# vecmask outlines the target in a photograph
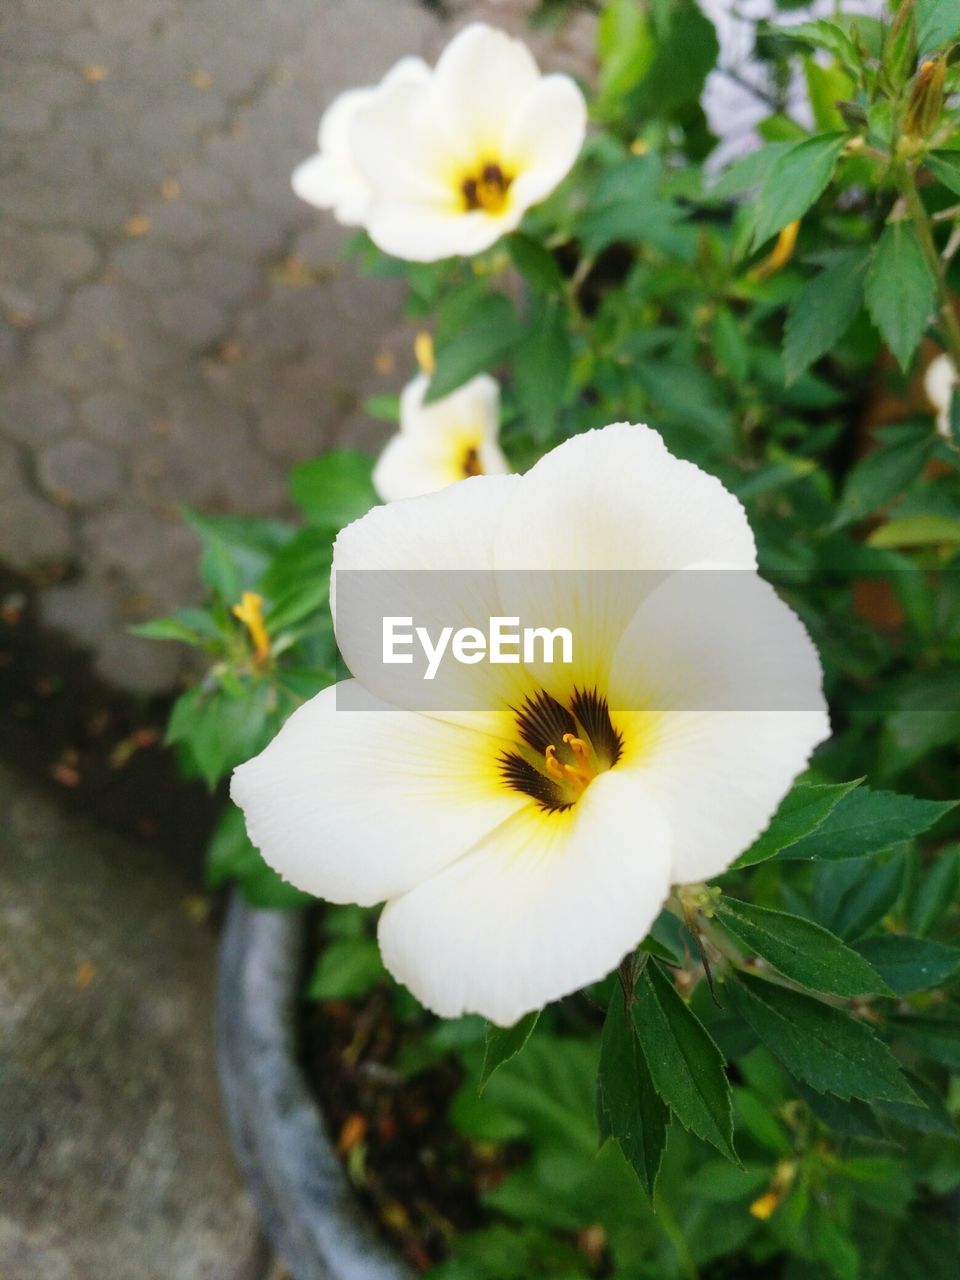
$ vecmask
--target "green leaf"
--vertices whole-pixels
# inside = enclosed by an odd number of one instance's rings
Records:
[[[880,448],[871,453],[851,470],[847,478],[841,501],[831,528],[838,529],[875,513],[913,483],[922,471],[933,446],[933,437],[927,430],[901,432],[888,438]]]
[[[200,538],[202,546],[200,574],[205,584],[228,604],[238,602],[243,590],[254,589],[273,555],[295,534],[293,528],[279,521],[221,516],[207,516],[185,509],[184,517]]]
[[[921,834],[956,807],[958,801],[934,801],[860,787],[840,797],[839,801],[817,828],[781,850],[778,857],[794,860],[829,860],[854,859],[886,850]]]
[[[511,1027],[504,1028],[489,1024],[487,1028],[484,1058],[479,1081],[479,1092],[482,1093],[493,1073],[504,1063],[515,1057],[526,1045],[540,1017],[540,1010],[527,1014]]]
[[[937,513],[922,514],[918,513],[889,520],[872,531],[866,542],[869,547],[884,549],[888,548],[954,544],[960,542],[960,520]]]
[[[611,0],[604,8],[597,25],[597,46],[600,59],[600,88],[604,99],[614,98],[634,88],[647,70],[656,50],[656,43],[647,16],[635,0]]]
[[[867,274],[865,299],[868,310],[882,337],[904,371],[909,365],[933,311],[935,299],[935,281],[926,262],[915,230],[910,222],[901,219],[886,224]]]
[[[629,99],[630,110],[638,119],[650,116],[663,118],[698,101],[707,77],[715,65],[719,52],[719,45],[713,25],[693,0],[677,0],[668,10],[664,9],[660,13],[669,14],[669,24],[665,34],[659,33],[655,51],[643,78]]]
[[[243,813],[231,803],[225,810],[208,845],[206,860],[206,882],[213,887],[235,880],[247,902],[259,908],[295,908],[314,900],[286,882],[266,864],[247,836]]]
[[[792,221],[800,219],[821,195],[830,181],[838,158],[847,140],[847,134],[835,132],[804,139],[776,158],[767,173],[759,192],[753,212],[753,245],[758,247]]]
[[[749,372],[749,350],[746,340],[738,322],[732,311],[726,307],[721,307],[717,312],[713,322],[712,333],[714,356],[733,382],[741,385],[746,379]]]
[[[928,153],[924,162],[938,180],[954,194],[960,195],[960,150],[935,150]]]
[[[527,334],[515,351],[514,368],[517,392],[531,436],[536,442],[548,439],[555,429],[557,411],[565,401],[570,381],[572,355],[565,310],[557,300],[550,300],[544,305],[537,307]]]
[[[792,382],[814,362],[831,349],[845,334],[861,307],[869,254],[860,248],[831,255],[830,263],[792,299],[786,323],[783,354],[787,381]]]
[[[960,37],[960,13],[954,0],[917,0],[916,11],[917,33],[918,46],[921,53],[930,53],[950,41]]]
[[[540,1034],[529,1040],[523,1053],[515,1055],[490,1077],[484,1095],[484,1102],[521,1122],[531,1140],[552,1150],[577,1154],[580,1159],[592,1159],[596,1154],[597,1136],[593,1112],[597,1066],[597,1046],[595,1041]]]
[[[815,868],[813,885],[817,919],[827,928],[844,939],[856,938],[865,933],[892,909],[901,893],[906,867],[906,851],[902,849],[878,866],[875,860],[863,858],[843,861],[820,861]]]
[[[368,455],[354,449],[336,449],[320,457],[306,461],[293,468],[290,477],[290,492],[293,500],[309,521],[336,531],[364,514],[378,501],[371,482],[372,460]]]
[[[826,19],[778,27],[778,35],[795,39],[832,54],[849,70],[856,71],[860,65],[860,59],[854,42],[842,27]]]
[[[960,1019],[955,1016],[938,1017],[905,1016],[890,1019],[890,1033],[924,1056],[955,1071],[960,1071]]]
[[[749,152],[735,160],[717,179],[708,192],[710,199],[724,200],[742,195],[754,188],[759,187],[766,177],[774,163],[789,152],[795,144],[791,142],[772,142],[756,150]]]
[[[889,986],[863,957],[821,926],[800,917],[721,896],[716,908],[716,914],[723,926],[753,954],[764,959],[783,975],[812,990],[843,996],[852,996],[870,993],[892,994]]]
[[[882,1099],[911,1102],[917,1101],[891,1053],[866,1025],[818,999],[740,972],[725,987],[735,1008],[784,1067],[811,1088],[843,1098]]]
[[[766,860],[795,844],[804,837],[817,830],[844,798],[863,781],[858,779],[851,782],[836,784],[797,783],[781,803],[766,830],[733,864],[733,868],[749,866]]]
[[[307,998],[318,1001],[355,998],[367,995],[384,976],[385,972],[377,944],[371,937],[346,937],[327,943],[319,955],[307,986]]]
[[[960,949],[937,942],[905,935],[889,933],[862,939],[856,943],[856,949],[883,978],[896,995],[906,995],[940,985],[960,970]]]
[[[250,758],[265,747],[269,739],[279,726],[271,716],[269,687],[264,681],[254,685],[244,684],[239,692],[228,692],[218,687],[213,689],[195,688],[187,691],[177,699],[168,724],[166,742],[186,747],[192,766],[211,788],[238,764]]]
[[[556,293],[562,291],[565,282],[555,256],[542,244],[530,237],[519,233],[514,233],[505,241],[515,267],[533,287],[542,293]]]
[[[908,921],[913,932],[919,935],[926,935],[936,924],[947,909],[952,905],[960,883],[960,846],[955,845],[941,850],[921,876],[913,898],[908,907]]]
[[[632,1015],[639,1036],[641,1050],[658,1093],[685,1127],[713,1145],[729,1160],[739,1163],[733,1144],[733,1123],[730,1086],[725,1074],[723,1056],[702,1024],[655,962],[650,961],[639,979]]]
[[[502,294],[487,295],[471,308],[467,322],[444,342],[437,341],[436,370],[431,380],[424,402],[432,403],[451,393],[469,379],[499,364],[524,335],[524,330],[511,303]]]
[[[666,1144],[669,1111],[659,1097],[642,1050],[634,1022],[627,1012],[622,987],[617,983],[609,1005],[602,1034],[597,1090],[597,1118],[601,1143],[611,1136],[617,1141],[624,1155],[635,1171],[648,1196],[652,1199]]]
[[[204,645],[207,641],[221,639],[221,633],[214,620],[208,613],[200,609],[182,609],[167,617],[155,619],[129,627],[132,634],[148,639],[177,641],[196,646]]]

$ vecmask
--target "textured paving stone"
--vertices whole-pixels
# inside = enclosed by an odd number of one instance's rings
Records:
[[[40,484],[54,500],[87,506],[100,502],[120,488],[124,471],[118,455],[105,446],[77,437],[73,437],[47,446],[39,455],[38,462]]]

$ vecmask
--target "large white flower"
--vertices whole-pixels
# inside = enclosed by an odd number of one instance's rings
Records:
[[[508,473],[511,468],[497,442],[499,431],[499,386],[491,376],[479,375],[448,396],[428,405],[423,404],[431,379],[422,373],[404,388],[400,401],[400,430],[386,445],[373,470],[373,485],[384,502],[413,497],[433,492],[470,476]]]
[[[569,172],[581,147],[586,129],[586,103],[574,80],[562,73],[542,76],[525,44],[478,22],[463,29],[443,51],[433,72],[389,76],[379,91],[333,104],[328,132],[321,131],[321,154],[312,170],[298,169],[294,187],[307,198],[363,224],[376,244],[387,253],[410,260],[426,261],[481,252],[518,226],[526,210],[544,199]],[[354,199],[353,192],[363,190],[364,200]],[[341,178],[350,172],[349,187]]]
[[[957,371],[948,353],[942,353],[933,359],[927,368],[924,379],[924,387],[926,395],[936,411],[936,425],[938,432],[948,440],[952,438],[950,419],[951,403],[954,389],[960,381]]]
[[[354,161],[350,138],[350,126],[362,107],[379,105],[389,114],[397,103],[404,100],[409,86],[427,81],[430,74],[427,64],[418,57],[407,57],[398,62],[377,86],[357,88],[344,92],[333,101],[321,119],[318,132],[318,152],[303,162],[294,170],[291,181],[295,193],[306,201],[322,209],[333,211],[337,221],[346,226],[362,226],[370,203],[371,191],[368,183]]]
[[[755,545],[743,508],[718,480],[670,454],[656,431],[622,424],[576,437],[549,453],[527,475],[479,476],[433,494],[376,508],[341,532],[334,551],[335,577],[385,583],[376,608],[395,614],[391,582],[405,583],[405,611],[431,622],[513,614],[573,621],[578,648],[571,666],[482,664],[456,668],[449,713],[397,706],[396,667],[385,667],[380,641],[339,602],[336,636],[355,680],[327,689],[295,713],[269,748],[234,773],[232,796],[245,811],[250,837],[273,867],[299,887],[334,902],[385,903],[378,935],[386,966],[430,1008],[445,1017],[475,1011],[502,1025],[604,976],[647,934],[672,886],[720,874],[759,833],[829,727],[818,657],[800,622],[755,572]],[[417,569],[460,571],[412,575],[424,597],[410,608],[410,572]]]

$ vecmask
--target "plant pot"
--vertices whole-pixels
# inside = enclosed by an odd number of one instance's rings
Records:
[[[410,1280],[411,1273],[379,1237],[350,1188],[300,1063],[299,1005],[303,984],[306,913],[250,908],[235,891],[229,906],[221,947],[217,1016],[218,1060],[222,1091],[232,1142],[268,1238],[296,1280]]]

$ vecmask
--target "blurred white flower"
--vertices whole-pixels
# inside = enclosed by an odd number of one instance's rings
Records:
[[[924,382],[925,393],[936,412],[936,425],[938,432],[948,440],[952,438],[950,419],[950,412],[953,390],[960,381],[957,371],[948,353],[942,353],[931,361],[925,373]]]
[[[301,163],[292,174],[292,186],[298,196],[321,209],[332,210],[337,221],[348,226],[363,225],[371,195],[368,183],[354,162],[350,141],[350,126],[361,107],[379,103],[389,112],[392,104],[405,96],[407,86],[426,81],[430,73],[426,63],[418,57],[407,57],[398,62],[377,86],[353,89],[343,93],[335,99],[321,118],[318,134],[318,153]]]
[[[384,448],[373,470],[373,484],[381,500],[390,501],[430,493],[471,476],[508,473],[511,468],[497,442],[500,422],[498,382],[486,374],[474,378],[448,396],[428,405],[423,404],[431,379],[422,373],[404,388],[400,401],[400,429]]]
[[[385,903],[378,935],[385,964],[428,1007],[444,1017],[475,1011],[502,1025],[603,977],[647,934],[673,884],[695,883],[723,872],[759,834],[829,728],[817,653],[797,617],[756,574],[755,544],[742,505],[718,480],[672,454],[650,428],[620,424],[572,438],[523,475],[479,476],[433,494],[376,508],[339,533],[333,572],[381,583],[375,612],[399,613],[391,596],[400,570],[446,570],[440,597],[430,587],[438,572],[415,573],[414,600],[401,609],[431,623],[521,613],[534,620],[576,621],[573,664],[453,665],[458,694],[477,693],[472,710],[428,713],[398,705],[395,666],[385,666],[377,629],[336,614],[337,641],[355,679],[327,689],[294,714],[267,750],[235,771],[231,794],[245,812],[249,836],[275,870],[302,889],[334,902]]]
[[[346,94],[335,102],[323,120],[320,155],[295,172],[294,185],[299,194],[321,206],[334,208],[340,221],[362,223],[381,250],[407,260],[424,261],[478,253],[518,226],[526,210],[546,197],[570,171],[583,142],[586,125],[586,103],[576,83],[564,74],[542,76],[524,43],[479,22],[463,29],[443,51],[432,73],[412,59],[401,76],[396,68],[377,90]]]

